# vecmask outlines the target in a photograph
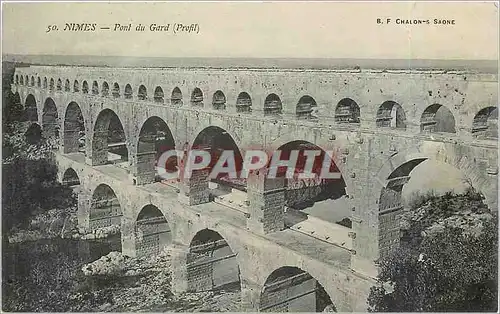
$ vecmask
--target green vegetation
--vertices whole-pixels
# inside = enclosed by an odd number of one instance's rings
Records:
[[[497,312],[497,265],[498,225],[496,213],[490,213],[481,196],[470,188],[465,194],[455,195],[449,192],[443,196],[425,195],[414,201],[409,211],[405,213],[402,224],[403,234],[400,247],[389,256],[379,261],[380,271],[377,285],[372,287],[368,300],[371,312],[418,312],[422,311],[443,312],[447,311],[460,312]]]

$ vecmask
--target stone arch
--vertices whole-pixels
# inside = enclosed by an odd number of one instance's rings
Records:
[[[230,186],[240,190],[245,190],[246,182],[237,179],[242,169],[243,161],[243,157],[240,149],[231,135],[227,131],[220,127],[216,126],[210,126],[205,128],[198,134],[194,140],[191,148],[197,150],[205,150],[209,152],[211,157],[211,163],[203,170],[199,170],[206,172],[206,179],[218,184],[221,187],[226,187]],[[227,173],[221,173],[216,176],[218,177],[209,177],[211,171],[217,164],[224,151],[232,151],[234,155],[235,164],[234,170]]]
[[[454,152],[449,152],[449,150],[445,143],[434,143],[434,145],[430,147],[423,145],[420,147],[413,147],[395,154],[390,157],[377,172],[376,179],[384,188],[387,184],[387,180],[396,170],[400,166],[414,160],[432,160],[444,163],[462,171],[465,177],[471,180],[472,186],[481,192],[486,186],[488,184],[479,179],[480,169],[467,155]],[[416,164],[411,168],[404,168],[410,171],[418,165]],[[457,150],[461,149],[459,146]]]
[[[89,215],[89,226],[90,230],[94,230],[109,227],[116,226],[116,228],[121,229],[121,223],[123,212],[121,205],[113,189],[108,184],[100,184],[95,189],[92,195],[92,197]]]
[[[183,99],[182,101],[183,96],[181,90],[178,88],[180,87],[176,87],[172,90],[171,97],[171,104],[175,106],[181,106],[183,103]]]
[[[213,109],[218,110],[225,110],[226,108],[226,98],[224,94],[221,90],[217,90],[214,94],[213,96],[212,105]]]
[[[62,184],[66,186],[76,186],[80,185],[80,180],[78,175],[74,169],[73,168],[69,168],[64,172],[62,180]]]
[[[26,140],[28,144],[33,145],[39,144],[42,138],[42,129],[38,123],[34,122],[29,126],[24,135]]]
[[[320,150],[325,151],[338,168],[341,173],[344,174],[342,177],[346,184],[346,189],[349,195],[351,195],[353,191],[351,189],[352,185],[352,179],[348,176],[343,176],[347,173],[347,169],[345,165],[348,164],[347,157],[346,155],[350,153],[346,143],[342,144],[338,147],[327,146],[327,144],[318,142],[318,138],[311,134],[300,134],[284,133],[275,139],[271,142],[265,147],[267,151],[275,151],[288,143],[296,142],[299,143],[309,143],[318,147]]]
[[[51,78],[50,81],[49,86],[49,90],[52,90],[50,91],[54,90],[55,86],[55,83],[53,78]]]
[[[108,96],[109,92],[109,86],[107,82],[105,80],[102,85],[101,96],[105,97]]]
[[[452,112],[445,106],[438,104],[434,104],[427,107],[422,114],[420,122],[421,128],[421,132],[429,132],[433,133],[437,132],[450,133],[456,133],[455,124],[455,119]]]
[[[399,242],[399,222],[404,209],[402,195],[404,185],[409,181],[411,172],[420,164],[427,160],[445,163],[461,171],[464,177],[469,180],[473,188],[485,196],[486,202],[490,207],[495,205],[497,200],[491,200],[486,192],[492,188],[489,183],[483,180],[478,176],[481,172],[475,164],[465,155],[454,156],[454,153],[449,153],[440,145],[429,149],[424,147],[413,148],[396,154],[389,158],[379,170],[376,176],[376,180],[380,183],[380,190],[377,191],[379,212],[378,217],[379,243],[378,245],[380,257],[386,256],[394,248],[398,246]]]
[[[37,105],[35,97],[31,94],[28,94],[25,101],[25,113],[26,119],[27,121],[31,121],[33,122],[38,121],[38,114]]]
[[[164,101],[164,94],[163,89],[159,86],[158,85],[155,89],[154,94],[154,101],[158,103],[163,103]]]
[[[94,95],[98,95],[99,93],[99,88],[98,83],[97,81],[93,81],[92,88],[92,94]]]
[[[313,111],[317,108],[317,104],[313,97],[312,97],[308,95],[303,95],[299,100],[296,106],[296,117],[299,119],[305,119],[307,120],[317,118],[314,114],[313,116]]]
[[[67,92],[70,92],[71,90],[70,83],[69,79],[66,79],[65,82],[65,88],[63,89]]]
[[[336,311],[336,308],[331,298],[319,282],[307,272],[297,267],[283,266],[273,271],[267,278],[261,291],[258,312],[322,312],[328,307],[330,311]]]
[[[56,89],[58,91],[62,91],[62,80],[59,78],[57,82]]]
[[[81,151],[85,153],[85,144],[86,140],[85,135],[85,123],[83,115],[80,106],[76,102],[72,102],[67,106],[64,121],[64,137],[63,141],[64,145],[64,153],[73,153]]]
[[[360,110],[359,106],[355,101],[350,98],[345,98],[340,100],[336,107],[335,112],[335,120],[337,123],[358,124],[360,123]]]
[[[73,92],[79,92],[79,84],[78,80],[75,80],[73,86]]]
[[[89,90],[88,83],[85,79],[82,84],[82,93],[87,94],[89,93]]]
[[[343,224],[342,220],[349,219],[351,214],[350,210],[346,204],[347,200],[347,194],[346,183],[342,174],[335,162],[328,153],[318,146],[309,142],[300,140],[295,140],[282,145],[275,151],[280,153],[279,159],[284,160],[295,160],[291,153],[297,151],[295,167],[295,172],[289,177],[286,172],[289,168],[279,167],[277,170],[277,176],[283,178],[283,182],[285,189],[285,204],[290,210],[290,215],[294,215],[301,218],[305,213],[323,220],[342,224],[349,229],[351,227],[346,220]],[[308,172],[313,175],[309,178],[302,178],[298,176]],[[325,174],[323,168],[332,174],[331,178],[324,178]],[[279,156],[275,155],[269,163],[269,168],[273,168],[274,158]],[[337,210],[325,212],[324,208],[334,208]],[[312,154],[307,157],[306,154]],[[298,211],[303,212],[300,215]]]
[[[119,98],[120,96],[120,87],[118,83],[116,81],[113,85],[113,89],[112,94],[114,98]]]
[[[252,100],[250,96],[247,92],[240,92],[237,98],[236,103],[236,111],[239,113],[247,113],[251,112]]]
[[[126,137],[122,123],[116,113],[110,109],[104,109],[98,114],[94,127],[94,131],[92,141],[92,161],[93,165],[101,165],[110,162],[115,163],[120,163],[128,161],[128,151],[126,143]],[[108,153],[113,153],[110,157]]]
[[[25,83],[28,87],[29,85],[29,78],[27,74],[25,77]]]
[[[140,85],[138,89],[138,93],[137,96],[139,100],[146,100],[147,98],[147,89],[144,85]]]
[[[193,91],[191,95],[191,105],[197,107],[203,107],[203,93],[200,88],[196,87]]]
[[[52,98],[48,97],[44,104],[42,116],[42,127],[45,138],[59,138],[59,132],[58,113],[56,105]]]
[[[226,240],[217,232],[211,229],[203,229],[195,234],[190,243],[187,258],[187,275],[188,291],[204,291],[216,289],[233,290],[241,290],[240,269],[237,256]]]
[[[471,131],[473,135],[478,138],[494,138],[494,139],[498,138],[498,108],[491,106],[482,109],[476,114],[473,120],[472,129]]]
[[[387,127],[401,129],[406,129],[406,118],[405,113],[401,105],[393,101],[386,101],[381,104],[377,112],[376,123],[377,127]]]
[[[272,116],[281,115],[282,113],[282,104],[281,100],[277,94],[271,93],[265,98],[264,107],[264,115],[267,116]]]
[[[172,244],[172,235],[170,226],[166,218],[160,210],[155,206],[151,204],[148,204],[141,209],[136,219],[134,237],[135,235],[135,240],[136,256],[140,257],[143,256],[148,256],[157,255],[168,245]]]
[[[421,163],[427,159],[425,158],[414,158],[416,159],[410,160],[396,168],[386,179],[385,185],[382,189],[378,202],[379,206],[378,221],[379,219],[379,243],[378,241],[379,256],[383,258],[389,255],[392,249],[393,249],[399,245],[400,226],[399,223],[401,215],[404,209],[402,201],[402,192],[404,184],[408,182],[410,172]]]
[[[31,76],[31,77],[30,83],[31,81],[30,85],[32,86],[35,86],[35,81],[34,76]]]
[[[41,88],[41,78],[39,77],[37,77],[37,87],[40,88]]]
[[[125,86],[124,95],[125,99],[132,99],[133,97],[133,92],[132,88],[130,84],[128,84]]]
[[[24,85],[24,77],[22,74],[20,77],[20,85]]]
[[[47,77],[44,77],[43,84],[43,88],[46,89],[47,89],[48,85]]]
[[[19,76],[17,73],[15,76],[15,84],[19,84]]]
[[[156,116],[148,118],[143,124],[140,130],[137,145],[137,157],[136,176],[137,184],[141,184],[150,183],[156,181],[161,181],[162,178],[158,175],[157,167],[164,167],[169,172],[175,172],[177,169],[177,158],[173,156],[167,160],[166,165],[158,165],[157,162],[164,152],[175,149],[175,141],[171,131],[166,122],[162,119]]]

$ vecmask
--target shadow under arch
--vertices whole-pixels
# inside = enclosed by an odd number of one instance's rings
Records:
[[[191,95],[191,105],[195,107],[202,107],[204,106],[203,101],[203,93],[200,88],[196,87],[193,91]]]
[[[377,127],[385,127],[401,129],[406,129],[406,118],[405,113],[401,105],[393,101],[386,101],[381,104],[377,112],[376,123]]]
[[[336,312],[336,308],[331,299],[321,284],[307,272],[297,267],[283,266],[273,271],[267,278],[261,291],[259,306],[259,311],[264,312],[322,312],[326,309]]]
[[[48,97],[45,101],[43,109],[42,118],[42,128],[44,135],[44,137],[54,139],[59,137],[59,130],[58,113],[56,105],[52,98]]]
[[[89,88],[88,83],[85,79],[82,84],[82,93],[87,94],[89,93]]]
[[[427,107],[422,114],[420,122],[421,128],[421,132],[440,133],[456,133],[455,124],[455,119],[452,112],[445,106],[438,104],[434,104]]]
[[[494,139],[498,139],[498,108],[491,106],[482,109],[474,116],[473,123],[471,131],[474,137],[487,139],[489,138]]]
[[[342,173],[329,153],[316,145],[304,140],[295,140],[283,144],[275,150],[280,153],[280,160],[296,160],[294,172],[287,174],[288,168],[280,167],[276,168],[277,178],[281,178],[278,184],[284,186],[286,212],[285,217],[285,227],[292,227],[306,220],[311,220],[306,224],[311,224],[313,220],[318,219],[328,223],[340,225],[346,228],[352,228],[352,223],[350,219],[351,212],[347,195],[347,185]],[[270,160],[267,166],[270,170],[275,167],[276,163]],[[308,226],[304,225],[300,227],[308,230]],[[305,174],[310,174],[307,178],[301,177]]]
[[[226,108],[226,98],[224,94],[221,90],[217,90],[213,95],[212,106],[214,110],[225,110]]]
[[[360,109],[358,104],[353,100],[349,98],[345,98],[340,100],[337,105],[335,111],[335,121],[338,123],[347,124],[360,125]]]
[[[236,102],[236,112],[239,113],[250,113],[252,110],[251,105],[252,107],[252,100],[250,96],[247,92],[240,92],[238,95]]]
[[[147,98],[147,89],[144,85],[140,85],[138,89],[137,98],[140,100],[146,100]]]
[[[214,168],[222,157],[232,155],[228,158],[234,158],[235,163],[233,169],[228,168],[228,172],[221,172],[215,178],[207,178],[220,186],[229,187],[244,191],[246,190],[246,180],[239,179],[243,164],[243,158],[240,150],[233,138],[227,131],[217,126],[209,126],[202,130],[196,137],[191,148],[195,150],[203,150],[208,151],[211,157],[210,164],[205,169],[208,177]]]
[[[164,94],[163,89],[159,86],[157,86],[154,91],[154,101],[158,103],[163,103],[164,101]]]
[[[157,167],[165,167],[167,172],[173,172],[177,171],[178,159],[174,156],[168,159],[165,165],[158,165],[157,163],[164,152],[175,149],[175,141],[168,125],[164,120],[156,116],[151,116],[143,124],[140,130],[137,145],[137,166],[135,170],[136,176],[136,183],[139,184],[151,183],[156,181],[158,182],[162,180],[158,173]]]
[[[312,97],[308,95],[303,95],[299,100],[296,106],[296,115],[297,119],[302,119],[306,120],[317,119],[317,116],[314,115],[313,112],[317,107],[317,104],[313,97]]]
[[[97,81],[93,81],[92,86],[92,95],[98,95],[99,93],[99,86]]]
[[[105,97],[108,96],[109,92],[109,86],[107,82],[105,80],[102,84],[101,93],[101,95]]]
[[[190,242],[187,258],[187,271],[188,291],[207,291],[214,290],[241,291],[240,271],[236,255],[223,237],[217,232],[211,229],[204,229],[197,232]]]
[[[92,141],[92,161],[93,165],[102,165],[107,163],[122,164],[119,166],[128,166],[128,151],[126,142],[126,138],[123,126],[119,118],[113,110],[109,109],[104,109],[98,114],[94,127],[94,131]]]
[[[283,107],[282,102],[279,96],[274,93],[270,93],[265,99],[264,104],[264,116],[274,116],[279,117],[282,113]]]
[[[67,106],[64,121],[64,136],[63,141],[64,149],[64,153],[70,153],[81,152],[85,153],[85,145],[86,141],[85,134],[85,123],[83,115],[80,106],[76,102],[72,102]]]
[[[120,87],[118,83],[116,81],[113,85],[113,90],[112,92],[113,98],[119,98],[120,96]]]
[[[108,184],[100,184],[95,189],[92,196],[91,205],[89,215],[89,224],[90,230],[94,230],[107,227],[116,226],[121,228],[121,221],[123,214],[120,203],[113,189]]]
[[[181,90],[178,88],[180,87],[176,87],[172,90],[171,97],[171,105],[177,106],[181,106],[183,103],[183,96]]]
[[[446,154],[442,154],[442,150],[439,146],[435,151],[418,148],[413,148],[403,152],[393,155],[379,170],[376,177],[382,187],[375,192],[378,196],[378,205],[379,209],[378,218],[378,233],[381,235],[376,239],[380,239],[378,245],[380,258],[388,255],[393,249],[399,245],[399,222],[404,209],[403,196],[403,188],[410,180],[410,175],[415,168],[427,161],[432,162],[436,162],[445,164],[459,172],[461,176],[472,188],[480,193],[485,198],[485,202],[491,210],[496,210],[497,199],[491,199],[491,190],[497,191],[492,186],[479,175],[481,173],[473,161],[469,159],[467,155],[456,156],[452,153]],[[454,189],[457,183],[452,183]]]
[[[136,256],[140,257],[143,256],[151,256],[160,254],[162,250],[172,242],[171,228],[166,218],[160,210],[155,205],[149,204],[141,209],[136,219],[134,234],[135,240]]]
[[[68,168],[64,173],[63,175],[62,182],[63,185],[71,187],[80,185],[80,180],[78,175],[74,169],[72,168]]]
[[[31,94],[28,94],[25,101],[25,120],[28,121],[34,122],[38,121],[38,112],[37,105],[35,97]]]

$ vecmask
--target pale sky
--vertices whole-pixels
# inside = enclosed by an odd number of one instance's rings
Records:
[[[299,3],[295,2],[253,3],[200,3],[3,3],[2,41],[4,54],[40,54],[187,57],[217,57],[376,58],[466,59],[497,60],[499,40],[498,21],[498,9],[494,2],[478,3],[467,2],[445,3],[408,2],[390,3],[333,3]],[[98,30],[94,32],[63,32],[64,23],[97,23],[99,27],[114,27],[114,23],[133,24],[133,32],[115,32],[111,30]],[[150,32],[148,28],[151,23],[161,24],[186,23],[199,23],[200,34],[175,34],[170,32]],[[430,19],[431,25],[396,25],[396,18],[407,19]],[[455,19],[455,25],[432,25],[433,18]],[[377,25],[376,18],[391,18],[391,24]],[[135,32],[134,27],[140,23],[146,26],[146,32]],[[46,33],[48,25],[57,25],[60,31]]]

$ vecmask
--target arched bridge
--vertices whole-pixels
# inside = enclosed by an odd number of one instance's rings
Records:
[[[376,272],[374,261],[399,243],[399,216],[403,212],[402,190],[416,166],[427,160],[439,161],[458,169],[474,188],[482,193],[492,210],[497,210],[497,103],[498,77],[492,74],[455,71],[244,69],[184,68],[153,68],[149,69],[57,66],[29,66],[15,69],[12,90],[25,107],[26,118],[41,128],[46,137],[58,140],[57,158],[61,181],[71,185],[79,185],[79,225],[91,229],[120,225],[123,253],[131,255],[153,254],[166,247],[172,250],[174,291],[204,290],[236,284],[241,291],[242,309],[266,311],[321,311],[329,300],[339,311],[365,311],[368,292]],[[166,183],[157,176],[156,161],[163,151],[198,146],[214,152],[230,149],[241,156],[249,149],[286,150],[314,147],[328,154],[342,178],[332,183],[309,184],[283,179],[270,179],[256,172],[245,181],[210,179],[205,171],[199,171],[189,179]]]

